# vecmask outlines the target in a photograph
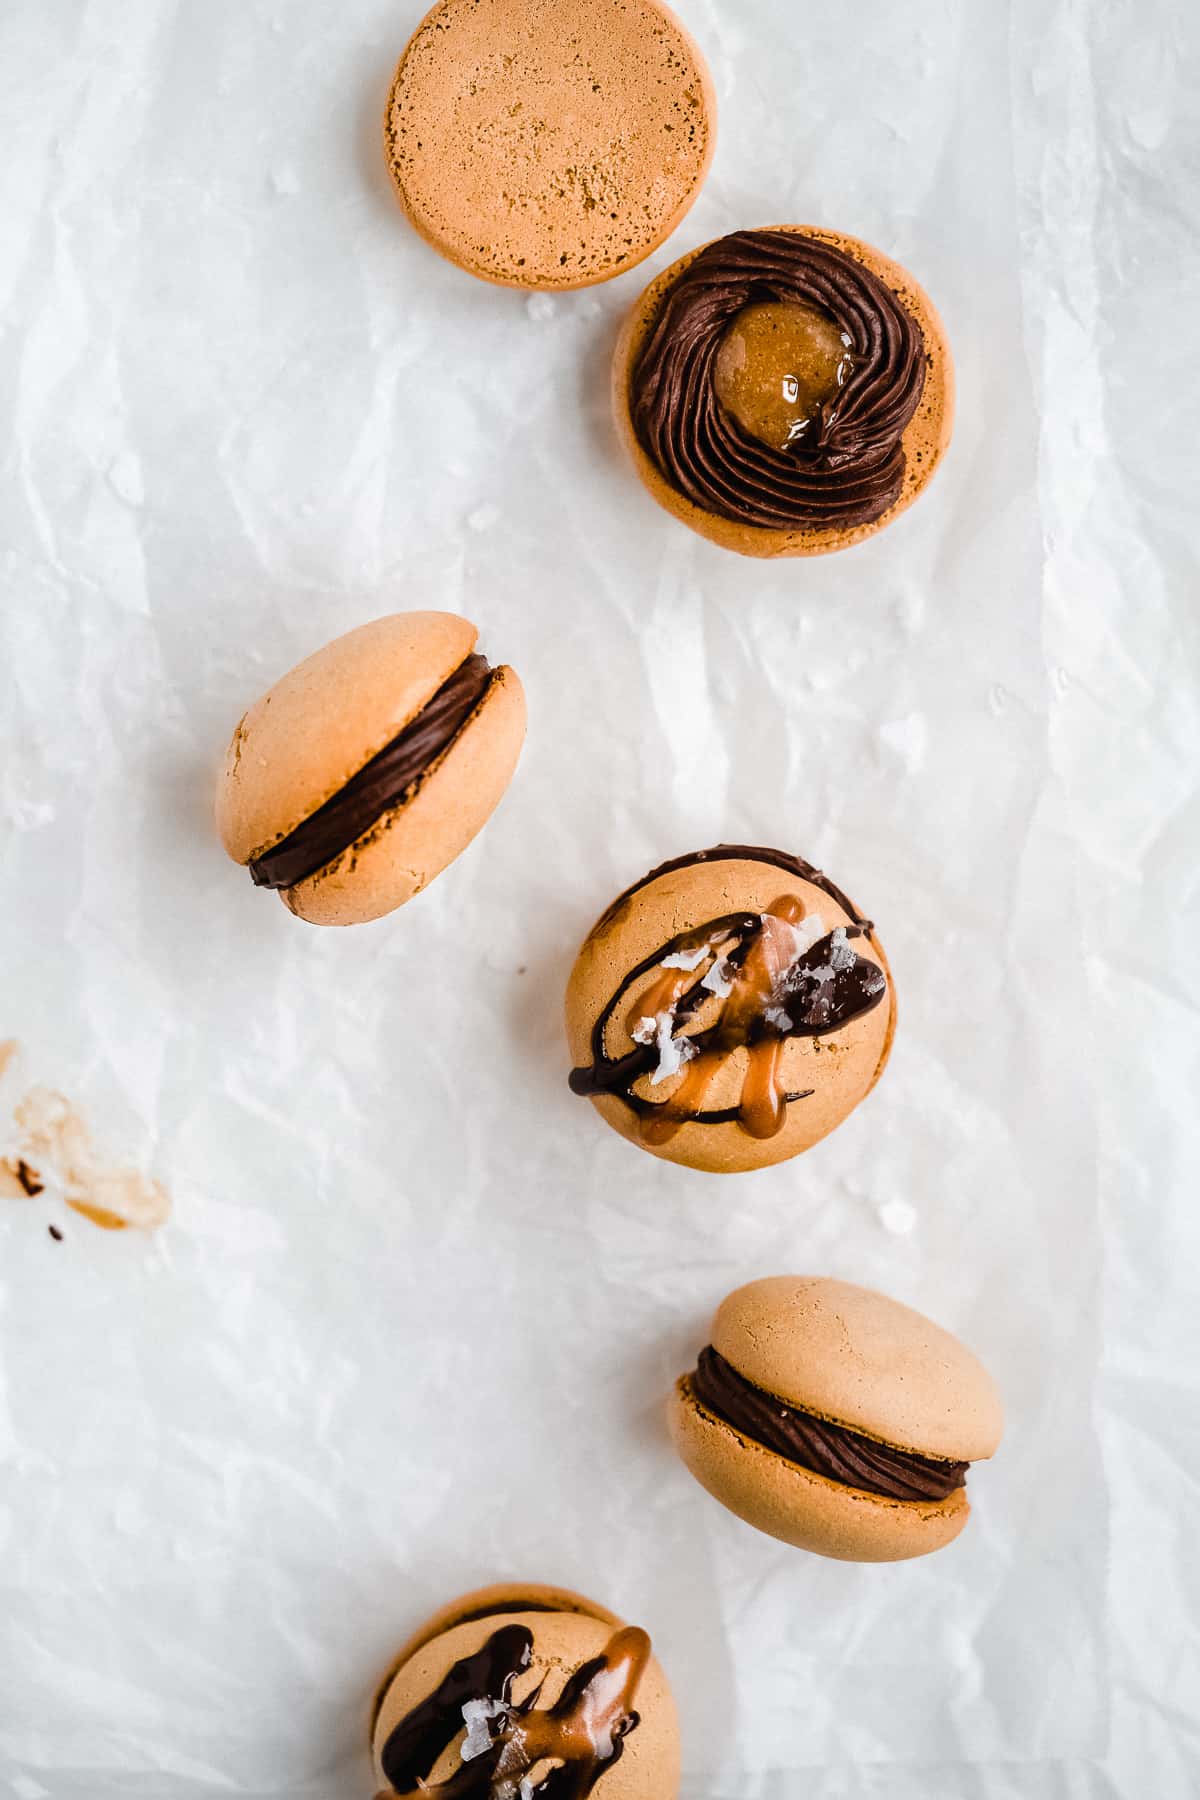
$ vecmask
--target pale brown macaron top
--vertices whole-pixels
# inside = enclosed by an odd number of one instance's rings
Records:
[[[788,225],[734,233],[686,255],[654,281],[635,305],[621,334],[614,359],[614,402],[618,428],[643,483],[663,508],[713,542],[742,554],[763,557],[814,555],[847,547],[882,529],[924,491],[950,441],[954,404],[953,364],[944,329],[931,300],[906,269],[860,239],[810,226]]]
[[[230,857],[249,868],[254,884],[276,889],[292,913],[314,924],[347,925],[381,917],[417,894],[472,841],[501,799],[517,763],[525,734],[525,700],[519,677],[506,665],[493,668],[475,649],[477,628],[457,615],[423,610],[373,620],[323,647],[281,678],[241,719],[231,739],[217,797],[217,830]]]
[[[838,1125],[874,1086],[888,1058],[895,1027],[895,1001],[888,965],[874,927],[824,873],[790,853],[762,847],[723,845],[669,861],[621,894],[591,930],[574,964],[565,999],[572,1091],[588,1098],[614,1130],[653,1154],[711,1173],[744,1171],[779,1162],[806,1150]]]
[[[685,29],[662,0],[439,0],[415,32],[398,67],[385,118],[385,150],[401,202],[418,231],[447,258],[476,277],[521,288],[565,290],[605,281],[642,260],[674,230],[697,196],[715,148],[715,93],[702,54]]]
[[[865,1562],[903,1560],[937,1550],[957,1537],[970,1515],[965,1486],[968,1466],[995,1453],[1003,1428],[1001,1401],[989,1373],[958,1340],[917,1312],[873,1290],[826,1278],[787,1276],[754,1281],[731,1295],[721,1304],[695,1370],[678,1381],[670,1405],[670,1426],[679,1454],[698,1481],[736,1515],[776,1539],[833,1558]]]
[[[504,1584],[473,1592],[443,1609],[404,1646],[378,1697],[370,1733],[375,1772],[384,1796],[454,1795],[454,1800],[510,1800],[519,1793],[543,1800],[569,1800],[594,1792],[599,1800],[673,1800],[678,1792],[681,1756],[675,1701],[644,1630],[624,1625],[612,1612],[568,1590],[536,1584]]]

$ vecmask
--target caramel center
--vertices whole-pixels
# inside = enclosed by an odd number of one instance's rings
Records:
[[[718,401],[745,431],[775,450],[804,445],[813,438],[812,422],[822,408],[834,400],[853,368],[849,337],[820,309],[799,303],[765,302],[746,306],[730,321],[717,352],[713,384]]]

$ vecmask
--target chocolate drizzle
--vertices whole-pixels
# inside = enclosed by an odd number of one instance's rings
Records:
[[[711,1345],[703,1350],[689,1385],[696,1399],[710,1412],[758,1444],[826,1478],[863,1491],[901,1501],[942,1500],[964,1484],[969,1463],[930,1458],[876,1441],[848,1427],[817,1417],[770,1394],[744,1379]]]
[[[433,1694],[406,1715],[388,1737],[381,1755],[382,1770],[395,1793],[426,1793],[441,1800],[587,1800],[603,1774],[621,1758],[625,1739],[640,1723],[632,1702],[650,1656],[650,1639],[638,1628],[624,1628],[613,1635],[603,1653],[574,1671],[553,1706],[538,1709],[541,1683],[519,1703],[511,1697],[516,1678],[531,1668],[534,1636],[527,1626],[515,1623],[500,1627],[479,1650],[455,1663]],[[462,1763],[445,1781],[430,1783],[433,1767],[466,1725],[468,1734],[461,1747]],[[538,1765],[553,1764],[535,1786],[529,1778]]]
[[[788,1105],[808,1097],[814,1089],[788,1090],[782,1072],[782,1050],[789,1037],[822,1037],[878,1006],[888,990],[883,969],[850,946],[870,931],[865,920],[826,932],[820,919],[806,919],[803,901],[786,893],[763,913],[729,913],[681,933],[630,970],[592,1027],[592,1065],[571,1071],[570,1089],[581,1096],[612,1095],[638,1115],[643,1142],[664,1145],[688,1122],[708,1125],[736,1122],[748,1135],[766,1140],[782,1130]],[[705,1108],[706,1093],[730,1055],[744,1050],[747,1067],[737,1106]],[[805,872],[857,919],[848,902],[818,872],[781,852],[745,851],[746,856]],[[722,855],[737,855],[742,847],[726,846],[666,865],[646,878]],[[655,1101],[636,1089],[649,1076],[653,1085],[677,1075],[680,1082],[665,1100]],[[617,1022],[633,1046],[615,1057],[608,1053],[609,1030]],[[600,923],[608,923],[637,888],[630,889]],[[634,998],[617,1020],[628,995]]]
[[[326,866],[364,835],[385,814],[400,804],[449,748],[481,702],[496,674],[484,656],[476,654],[469,656],[399,734],[352,776],[348,782],[283,840],[248,864],[256,887],[290,888]]]
[[[593,934],[609,925],[632,898],[643,889],[663,876],[695,866],[705,866],[718,861],[741,860],[768,864],[819,888],[831,898],[854,923],[869,932],[871,924],[824,872],[794,854],[767,847],[728,843],[723,843],[705,850],[689,853],[658,865],[626,889],[611,903],[593,929]]]
[[[673,488],[700,508],[741,524],[769,530],[844,528],[875,521],[899,499],[906,467],[901,439],[920,402],[926,375],[926,352],[921,329],[895,293],[871,270],[841,249],[806,233],[766,230],[731,234],[704,249],[674,282],[632,374],[629,399],[632,424],[643,449]],[[852,372],[833,398],[819,406],[803,442],[776,449],[748,434],[719,403],[714,386],[716,361],[725,329],[743,308],[764,301],[801,303],[827,313],[847,340]]]

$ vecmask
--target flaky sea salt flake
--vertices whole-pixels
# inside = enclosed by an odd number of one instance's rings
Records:
[[[460,1751],[462,1762],[469,1762],[489,1752],[492,1747],[491,1721],[503,1715],[506,1710],[504,1704],[495,1698],[468,1699],[462,1706],[462,1716],[468,1732]]]
[[[667,969],[678,969],[689,972],[697,968],[710,952],[709,945],[704,945],[693,951],[677,951],[661,959],[660,966]]]
[[[721,959],[714,963],[701,982],[701,988],[724,1000],[731,993],[733,984],[731,967],[727,959]]]
[[[674,1017],[669,1011],[658,1014],[656,1043],[659,1053],[659,1063],[650,1080],[652,1086],[657,1086],[677,1074],[685,1063],[697,1055],[696,1047],[686,1038],[673,1037]]]

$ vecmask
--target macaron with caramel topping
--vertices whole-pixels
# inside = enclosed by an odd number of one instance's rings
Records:
[[[317,651],[283,677],[246,712],[233,733],[217,795],[217,830],[230,857],[248,868],[255,885],[275,889],[293,914],[315,925],[349,925],[380,918],[418,894],[472,841],[500,801],[517,764],[525,734],[526,708],[520,679],[508,665],[493,667],[476,649],[477,627],[451,613],[424,611],[390,615],[361,626]]]
[[[559,1800],[595,1793],[604,1800],[675,1800],[680,1780],[680,1739],[674,1699],[645,1630],[625,1625],[614,1613],[570,1591],[536,1584],[507,1584],[476,1591],[444,1608],[404,1645],[378,1697],[370,1731],[375,1772],[382,1796],[453,1795],[455,1800],[512,1800],[519,1793]]]
[[[877,1292],[838,1280],[789,1276],[755,1280],[723,1301],[695,1369],[678,1381],[669,1406],[670,1429],[680,1456],[703,1487],[738,1517],[778,1540],[831,1558],[865,1562],[906,1560],[940,1549],[959,1535],[969,1515],[966,1485],[968,1466],[995,1453],[1004,1428],[1000,1398],[991,1377],[971,1352],[929,1319]]]
[[[688,254],[655,280],[637,302],[620,336],[614,361],[614,400],[618,428],[639,476],[653,497],[676,518],[724,548],[756,557],[807,556],[846,548],[883,529],[923,492],[946,452],[953,424],[954,386],[951,354],[940,318],[925,291],[901,265],[860,239],[810,226],[782,226],[734,233]]]
[[[781,1162],[810,1148],[845,1119],[877,1082],[889,1055],[895,1024],[895,1002],[888,965],[874,926],[827,876],[794,854],[768,848],[722,845],[667,862],[625,891],[598,920],[580,950],[567,986],[566,1013],[573,1093],[588,1098],[607,1123],[645,1151],[694,1168],[717,1173],[743,1171]]]
[[[385,156],[401,202],[415,228],[436,250],[467,272],[490,282],[530,289],[567,290],[606,281],[641,261],[673,231],[698,195],[715,148],[715,93],[702,53],[663,0],[439,0],[415,32],[396,71],[385,118]]]

